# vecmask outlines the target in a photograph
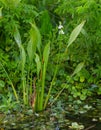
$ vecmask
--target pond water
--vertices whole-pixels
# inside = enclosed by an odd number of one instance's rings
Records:
[[[71,130],[69,129],[78,130],[82,129],[85,130],[101,130],[101,103],[100,103],[96,105],[98,106],[93,107],[86,105],[82,108],[84,109],[79,108],[79,110],[76,110],[77,109],[76,107],[74,112],[71,106],[70,106],[63,108],[63,104],[61,107],[61,105],[57,107],[58,106],[53,106],[53,107],[48,109],[45,111],[38,113],[32,113],[32,110],[30,109],[27,111],[23,113],[21,112],[10,114],[1,114],[0,117],[0,130],[21,130],[19,129],[28,130]]]
[[[82,115],[77,116],[79,115],[72,116],[74,115],[66,115],[66,117],[58,117],[57,119],[56,115],[46,115],[40,114],[36,114],[32,116],[27,116],[27,115],[24,117],[20,115],[20,117],[16,116],[16,120],[15,117],[15,115],[10,115],[7,117],[6,118],[3,124],[1,124],[0,128],[1,128],[0,130],[5,130],[3,129],[8,130],[8,129],[11,130],[16,129],[21,130],[19,129],[28,130],[69,130],[71,125],[73,122],[77,122],[80,125],[84,125],[84,130],[101,130],[101,121],[100,121],[96,118],[86,117],[88,116]],[[77,129],[79,130],[79,128]]]

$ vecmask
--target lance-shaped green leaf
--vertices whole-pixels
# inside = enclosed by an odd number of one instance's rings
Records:
[[[35,54],[36,58],[35,56],[35,61],[37,65],[37,75],[39,79],[39,75],[41,68],[41,63],[40,58],[38,54]]]
[[[22,62],[21,63],[22,67],[22,71],[24,71],[24,68],[26,60],[26,55],[25,50],[21,43],[21,38],[20,33],[17,27],[16,26],[14,34],[14,38],[20,50],[20,54]]]
[[[0,10],[0,18],[2,18],[2,11],[3,7],[1,7]]]
[[[22,69],[22,73],[24,73],[25,64],[26,60],[26,55],[24,47],[21,45],[20,48],[21,53],[20,51],[20,53],[22,62],[21,63]]]
[[[43,59],[45,66],[46,69],[48,61],[50,50],[50,43],[49,43],[45,46],[43,54]]]
[[[84,62],[82,62],[78,64],[74,71],[72,75],[73,76],[79,72],[83,67],[84,66]]]
[[[42,110],[44,106],[43,106],[44,92],[45,82],[46,70],[49,56],[50,50],[50,43],[46,44],[46,45],[44,49],[43,56],[43,64],[42,77],[42,86],[41,90],[40,103],[39,109]]]
[[[36,52],[36,49],[37,47],[40,52],[41,40],[41,36],[39,30],[36,26],[35,24],[31,24],[31,28],[29,34],[30,34],[29,39],[28,45],[27,48],[27,52],[29,57],[30,63],[32,62]]]
[[[17,27],[15,27],[14,36],[14,38],[16,42],[17,43],[19,48],[20,48],[21,44],[21,37],[19,31]]]
[[[72,32],[69,39],[67,48],[73,43],[81,31],[82,27],[83,28],[85,21],[84,21],[76,27]]]

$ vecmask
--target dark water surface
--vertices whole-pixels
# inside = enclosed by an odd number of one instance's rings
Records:
[[[28,130],[67,130],[71,129],[68,127],[70,126],[72,122],[78,122],[76,123],[84,125],[84,130],[101,130],[101,121],[98,119],[101,117],[92,117],[90,116],[89,118],[89,115],[87,116],[88,113],[87,112],[85,116],[84,114],[80,115],[76,115],[72,116],[74,115],[64,114],[60,113],[60,115],[58,115],[55,113],[48,113],[48,116],[46,111],[46,114],[44,111],[44,114],[33,114],[32,116],[26,115],[22,116],[24,115],[19,115],[19,118],[18,115],[10,115],[6,116],[4,121],[0,126],[1,129],[0,130],[14,130],[12,129],[18,130],[16,129],[21,130],[19,129]]]
[[[74,123],[76,122],[77,124],[82,125],[84,126],[83,130],[101,130],[101,103],[94,108],[94,107],[86,111],[82,109],[77,110],[73,111],[68,108],[68,106],[65,110],[63,107],[59,106],[56,109],[56,105],[54,108],[38,113],[34,113],[34,115],[31,110],[29,110],[25,113],[24,114],[20,112],[6,115],[8,114],[0,114],[0,130],[35,130],[70,130],[70,126]],[[80,128],[76,129],[73,130],[80,130]],[[87,105],[86,108],[87,110]]]

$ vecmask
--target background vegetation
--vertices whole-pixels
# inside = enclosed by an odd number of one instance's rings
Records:
[[[3,111],[7,111],[11,109],[17,109],[18,104],[23,104],[28,106],[32,106],[34,110],[39,111],[45,109],[49,100],[50,104],[53,104],[57,99],[60,95],[60,99],[64,96],[64,101],[68,102],[81,101],[85,101],[94,98],[99,98],[101,94],[101,38],[100,34],[101,26],[101,0],[92,0],[88,1],[84,0],[79,1],[67,0],[16,0],[0,0],[0,105],[1,103],[0,110]],[[69,38],[71,33],[82,21],[86,21],[79,35],[75,40],[73,44],[67,49]],[[76,34],[78,31],[76,29]],[[64,52],[66,50],[66,54]]]

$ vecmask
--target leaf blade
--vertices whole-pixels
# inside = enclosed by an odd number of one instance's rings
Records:
[[[76,67],[72,75],[73,76],[79,72],[83,67],[84,66],[84,62],[80,62]]]
[[[85,23],[85,21],[84,21],[81,23],[75,28],[74,29],[71,34],[68,42],[67,48],[73,43],[81,31],[81,30],[83,27]]]
[[[28,41],[27,51],[29,58],[30,64],[32,62],[36,52],[37,47],[39,52],[40,52],[40,47],[41,49],[40,45],[41,47],[41,35],[38,29],[35,24],[32,24],[31,22],[31,28],[29,33],[30,33],[29,39],[30,37],[29,43]]]
[[[47,67],[48,60],[50,51],[50,43],[46,44],[46,45],[44,49],[43,55],[43,59],[45,64],[45,67]]]

